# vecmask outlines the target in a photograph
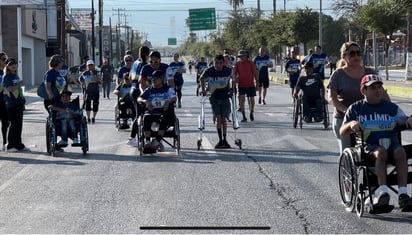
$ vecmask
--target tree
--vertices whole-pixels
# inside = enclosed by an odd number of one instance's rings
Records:
[[[407,9],[401,5],[398,4],[397,0],[369,0],[367,5],[363,5],[359,10],[359,22],[363,22],[363,23],[370,31],[374,30],[385,35],[385,42],[384,46],[385,56],[385,61],[386,79],[388,80],[389,76],[388,71],[388,51],[390,43],[393,38],[393,33],[401,27],[406,27],[406,21]]]

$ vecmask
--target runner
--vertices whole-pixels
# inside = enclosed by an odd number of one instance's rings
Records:
[[[175,53],[173,57],[174,57],[174,61],[169,64],[169,67],[172,73],[173,79],[174,77],[175,88],[175,92],[177,96],[177,108],[181,108],[182,88],[184,81],[182,73],[186,73],[186,69],[184,63],[180,61],[179,60],[179,54]],[[192,62],[190,60],[190,65],[188,66],[191,66]]]
[[[291,95],[293,96],[295,86],[296,86],[298,79],[300,75],[300,66],[301,62],[297,59],[297,53],[294,51],[291,52],[292,54],[290,61],[289,59],[285,66],[285,71],[287,72],[289,80],[289,84],[291,89]]]
[[[254,58],[253,61],[258,69],[259,79],[258,96],[259,94],[258,104],[264,103],[262,104],[266,106],[265,98],[267,93],[267,89],[269,86],[269,73],[268,68],[272,68],[273,64],[269,56],[266,55],[266,53],[265,48],[261,47],[260,49],[259,47],[259,55]]]
[[[309,61],[313,63],[314,65],[314,73],[318,73],[321,77],[323,81],[325,78],[325,73],[324,68],[327,63],[328,59],[327,55],[322,52],[322,49],[320,45],[318,45],[315,47],[315,51],[309,59]]]
[[[196,75],[197,76],[196,81],[197,82],[196,95],[197,97],[199,94],[199,90],[201,87],[200,79],[200,75],[202,74],[204,70],[208,68],[208,65],[205,59],[205,57],[201,57],[200,60],[201,61],[198,61],[195,67]]]

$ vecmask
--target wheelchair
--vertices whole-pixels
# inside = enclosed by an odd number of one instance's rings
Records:
[[[122,101],[119,96],[117,99],[117,103],[115,107],[115,126],[117,130],[123,129],[127,129],[130,127],[129,122],[128,124],[129,119],[134,120],[136,117],[136,108],[137,110],[136,104],[131,101]],[[126,126],[123,125],[126,124]]]
[[[62,146],[59,146],[57,142],[57,137],[61,135],[61,127],[59,123],[56,119],[56,112],[52,110],[49,110],[49,115],[46,119],[45,127],[46,129],[46,145],[47,153],[51,156],[56,156],[56,151],[62,150]],[[79,142],[78,144],[72,144],[71,147],[81,147],[84,156],[89,149],[88,132],[87,121],[81,108],[81,115],[75,118],[75,120]],[[80,106],[79,96],[70,102],[74,103],[77,107],[81,107]],[[69,128],[68,133],[69,137],[71,133]]]
[[[146,143],[146,139],[144,135],[144,120],[150,116],[158,116],[158,119],[152,123],[151,128],[151,140],[157,136],[159,131],[160,123],[160,119],[161,115],[157,115],[145,114],[141,105],[140,107],[141,111],[139,111],[139,116],[137,121],[138,123],[138,134],[137,132],[139,147],[139,152],[141,157],[145,154],[152,154],[158,151],[150,149],[145,149],[144,147]],[[173,103],[168,106],[172,113],[173,120],[167,120],[170,122],[166,130],[164,135],[161,140],[176,151],[176,155],[180,155],[180,149],[181,145],[180,140],[180,133],[179,120],[175,113],[175,104]],[[167,140],[171,138],[173,140]]]
[[[353,212],[354,210],[359,218],[363,216],[365,209],[371,214],[389,213],[394,209],[394,205],[381,206],[373,205],[373,195],[379,186],[375,169],[375,161],[374,157],[367,154],[363,151],[364,147],[363,142],[363,133],[361,138],[355,138],[355,134],[351,134],[352,146],[344,149],[339,161],[339,187],[341,199],[343,204],[347,210]],[[387,184],[390,190],[397,194],[399,192],[393,187],[397,185],[397,174],[394,161],[388,161],[387,170]],[[408,160],[412,160],[412,144],[407,145],[402,145],[405,149]],[[410,170],[412,164],[408,161],[408,177],[407,184],[412,183],[412,173]],[[407,206],[402,211],[407,212],[412,211],[412,207]],[[397,137],[401,140],[401,134]]]
[[[303,125],[303,95],[301,92],[298,97],[294,98],[293,109],[293,113],[292,122],[294,129],[295,127],[296,129],[299,124],[300,129],[302,129]],[[329,127],[330,123],[328,107],[328,104],[325,99],[322,106],[322,123],[324,127],[325,130]],[[316,111],[316,107],[310,107],[311,114],[314,114]]]

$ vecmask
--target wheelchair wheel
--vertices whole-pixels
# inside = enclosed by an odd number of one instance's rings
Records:
[[[175,136],[173,141],[175,142],[173,144],[176,150],[176,154],[179,155],[180,153],[180,133],[179,120],[176,116],[175,118],[174,127]]]
[[[324,129],[328,129],[328,128],[330,124],[329,116],[328,105],[326,101],[325,100],[323,107],[323,121]]]
[[[142,117],[139,117],[138,122],[138,131],[137,133],[138,141],[139,155],[142,156],[143,156],[145,141],[143,129],[143,124]]]
[[[297,128],[297,124],[298,125],[301,113],[301,100],[300,98],[296,98],[295,100],[294,98],[293,115],[293,127],[296,128]],[[300,127],[302,130],[302,122],[300,122]]]
[[[364,213],[365,199],[365,194],[364,192],[360,192],[357,194],[356,201],[356,205],[355,207],[356,213],[358,217],[362,217]]]
[[[86,155],[89,149],[88,132],[87,122],[86,117],[83,117],[82,119],[80,131],[80,136],[82,147],[82,151],[84,155]]]
[[[344,205],[348,210],[353,211],[358,190],[358,178],[357,169],[354,162],[353,154],[357,154],[356,153],[353,148],[346,148],[342,154],[340,158],[339,165],[339,186],[341,198]]]
[[[119,104],[116,104],[115,109],[115,127],[119,132],[120,123],[121,119],[120,121],[120,113]]]

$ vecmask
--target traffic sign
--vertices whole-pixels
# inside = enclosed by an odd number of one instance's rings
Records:
[[[216,17],[215,8],[199,8],[197,9],[189,9],[189,27],[191,31],[200,30],[211,30],[216,29]]]
[[[177,45],[177,38],[168,38],[168,45]]]

